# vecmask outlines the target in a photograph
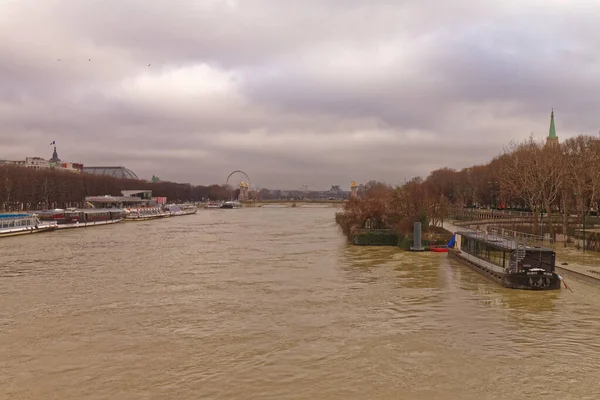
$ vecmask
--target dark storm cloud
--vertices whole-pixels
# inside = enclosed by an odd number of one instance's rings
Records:
[[[220,182],[234,169],[243,169],[262,187],[296,188],[302,185],[325,188],[332,184],[347,186],[351,180],[382,179],[394,184],[443,166],[463,167],[489,160],[512,139],[524,139],[533,131],[541,140],[547,133],[550,108],[555,108],[559,138],[598,131],[600,44],[600,6],[591,1],[457,1],[341,0],[293,2],[266,0],[101,1],[0,1],[0,157],[19,158],[34,155],[49,157],[49,141],[58,141],[60,158],[92,164],[126,165],[141,176],[199,183]]]

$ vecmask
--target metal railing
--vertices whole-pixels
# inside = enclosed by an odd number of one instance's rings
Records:
[[[487,230],[488,232],[497,236],[506,238],[513,241],[517,243],[517,245],[524,244],[531,247],[540,247],[544,246],[545,240],[543,236],[531,234],[526,233],[507,229],[497,226],[488,226]],[[550,239],[546,242],[551,243]]]
[[[504,210],[490,209],[466,208],[458,207],[452,207],[449,211],[449,215],[460,215],[469,216],[475,214],[487,214],[496,216],[509,217],[530,218],[534,218],[534,213],[530,212],[522,211]]]
[[[393,229],[376,229],[362,228],[358,228],[360,229],[356,229],[352,232],[355,234],[365,234],[369,233],[380,234],[393,234],[397,232]]]
[[[507,249],[516,249],[518,246],[518,242],[514,238],[506,237],[492,233],[487,231],[477,230],[462,230],[457,233],[463,232],[467,234],[466,236],[498,245],[499,247],[503,247]]]

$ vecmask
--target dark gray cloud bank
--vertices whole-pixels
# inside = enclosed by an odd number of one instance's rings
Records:
[[[299,2],[276,0],[115,0],[93,1],[69,0],[0,0],[0,159],[50,155],[49,141],[57,140],[61,158],[86,164],[123,164],[145,178],[155,174],[164,179],[195,183],[221,182],[236,168],[248,172],[256,186],[293,189],[305,185],[317,189],[376,179],[393,183],[446,166],[459,168],[489,160],[511,140],[526,138],[532,132],[541,139],[547,135],[550,109],[555,108],[559,138],[563,139],[581,133],[597,134],[600,127],[600,6],[597,1],[430,0],[406,1],[310,0]]]

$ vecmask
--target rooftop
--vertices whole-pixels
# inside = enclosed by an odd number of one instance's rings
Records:
[[[148,202],[148,200],[137,197],[125,196],[113,196],[107,195],[105,196],[91,196],[85,197],[85,202],[108,203],[135,203]]]
[[[501,232],[496,232],[492,231],[459,231],[455,233],[460,234],[460,235],[489,243],[503,249],[510,250],[516,250],[521,245],[525,244],[525,250],[533,250],[547,252],[554,252],[552,248],[543,246],[543,241],[532,235],[528,235],[530,238],[523,236],[515,236]]]
[[[130,179],[139,180],[138,176],[134,172],[127,168],[122,166],[84,166],[82,172],[98,175],[102,175],[115,177],[123,179]]]

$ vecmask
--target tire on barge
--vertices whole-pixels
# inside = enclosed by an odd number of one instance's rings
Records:
[[[515,237],[504,236],[496,233],[469,231],[461,231],[455,233],[450,243],[449,257],[456,259],[476,271],[507,288],[529,290],[555,290],[560,289],[561,279],[555,271],[555,252],[551,248],[540,246],[527,245],[526,243],[519,243]]]

